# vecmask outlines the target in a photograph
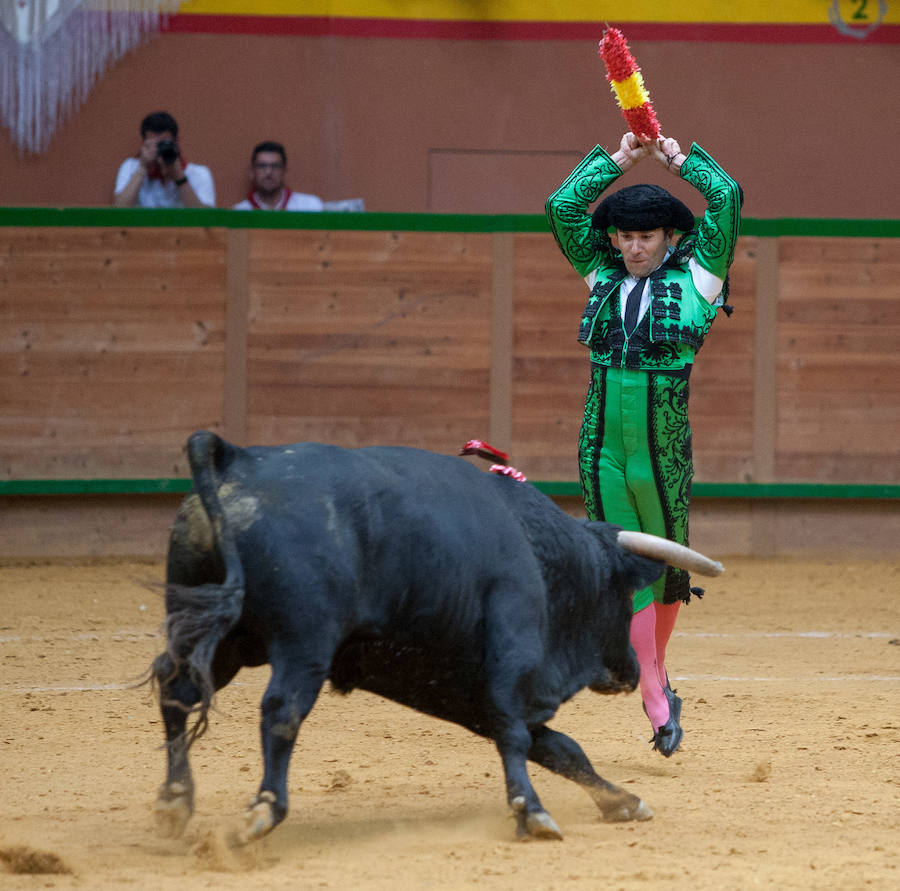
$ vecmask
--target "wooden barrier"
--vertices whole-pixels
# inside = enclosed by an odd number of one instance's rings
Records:
[[[3,282],[4,329],[0,362],[3,413],[2,478],[52,477],[167,476],[184,472],[177,443],[194,425],[221,424],[223,397],[223,351],[225,332],[225,270],[224,231],[207,229],[17,228],[2,228],[5,247],[0,264]]]
[[[189,475],[182,445],[193,429],[213,429],[238,442],[264,444],[310,439],[352,446],[374,443],[404,444],[453,453],[468,438],[483,438],[506,450],[532,480],[569,482],[577,478],[576,445],[588,370],[587,351],[574,340],[587,289],[559,253],[542,218],[379,215],[237,214],[225,211],[0,210],[3,333],[0,337],[0,399],[3,403],[0,481],[182,479]],[[746,221],[732,271],[731,318],[719,314],[690,381],[697,483],[899,484],[900,358],[900,227],[891,221],[846,227],[841,221]]]

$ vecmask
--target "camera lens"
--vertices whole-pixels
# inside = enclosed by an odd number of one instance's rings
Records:
[[[171,140],[161,140],[157,145],[157,155],[164,163],[169,164],[173,163],[179,156],[178,148],[175,142]]]

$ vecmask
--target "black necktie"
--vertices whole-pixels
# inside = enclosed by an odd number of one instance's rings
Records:
[[[640,305],[644,287],[648,277],[640,277],[627,296],[624,322],[624,326],[626,334],[630,335],[633,331],[637,324]]]

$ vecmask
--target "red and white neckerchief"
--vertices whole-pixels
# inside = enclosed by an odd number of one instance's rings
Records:
[[[265,206],[259,202],[256,191],[251,191],[248,195],[248,200],[255,209],[274,210],[285,210],[292,192],[288,187],[283,188],[281,197],[277,204],[273,207]]]

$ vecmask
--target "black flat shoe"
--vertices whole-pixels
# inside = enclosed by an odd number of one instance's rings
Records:
[[[662,726],[658,728],[650,741],[653,743],[653,749],[660,752],[664,757],[670,757],[680,746],[683,736],[683,730],[677,720],[671,714],[669,720]]]
[[[649,742],[653,743],[653,749],[658,751],[666,757],[670,757],[680,746],[683,736],[683,730],[679,722],[681,707],[681,698],[676,696],[673,691],[669,691],[674,699],[674,703],[667,693],[669,701],[670,715],[666,723],[658,728]],[[647,714],[646,706],[642,705],[645,715]]]

